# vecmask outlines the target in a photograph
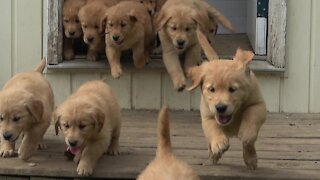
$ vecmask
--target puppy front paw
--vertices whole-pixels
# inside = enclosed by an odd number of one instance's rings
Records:
[[[3,148],[0,149],[0,157],[4,158],[13,157],[17,154],[14,153],[14,149],[8,148],[3,147]]]
[[[228,138],[224,137],[219,139],[213,141],[212,140],[210,145],[209,143],[209,157],[212,159],[213,163],[217,163],[223,154],[223,153],[229,149],[229,142]]]
[[[70,60],[74,58],[74,53],[73,49],[65,49],[63,53],[64,59],[66,60]]]
[[[186,83],[185,79],[181,79],[179,80],[175,80],[174,83],[174,87],[178,92],[182,92],[185,88],[186,87]]]
[[[89,51],[87,55],[87,59],[90,61],[97,61],[97,53],[92,51]]]
[[[46,144],[42,141],[38,144],[38,150],[42,150],[47,149],[47,148]]]
[[[111,73],[112,77],[117,79],[120,78],[121,74],[122,76],[122,71],[121,67],[115,66],[116,67],[111,67]]]
[[[25,146],[27,145],[21,145],[18,151],[18,157],[24,161],[26,161],[31,157],[34,150],[36,150],[37,147],[34,146],[32,147],[28,145],[28,147]]]
[[[109,146],[108,150],[107,151],[108,156],[109,155],[116,156],[120,155],[119,149],[120,148],[116,145],[112,146]]]
[[[77,168],[77,171],[78,175],[83,176],[88,176],[92,174],[93,172],[93,167],[85,163],[81,162],[80,162]]]
[[[257,163],[258,165],[257,156],[256,154],[251,154],[253,155],[244,155],[244,161],[246,165],[250,170],[254,170],[257,169]]]

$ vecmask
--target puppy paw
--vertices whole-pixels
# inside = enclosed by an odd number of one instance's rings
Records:
[[[21,145],[18,151],[18,157],[24,161],[26,161],[32,156],[33,150],[32,148],[28,147],[29,148],[25,148],[22,146]]]
[[[93,52],[89,52],[87,55],[87,59],[90,61],[97,61],[97,54]]]
[[[186,85],[186,80],[184,79],[180,79],[178,80],[174,80],[174,88],[179,92],[181,92],[185,89]]]
[[[14,149],[5,148],[1,148],[0,151],[0,157],[5,158],[11,157],[15,157],[17,155],[14,153]]]
[[[38,144],[38,150],[42,150],[47,149],[47,148],[46,144],[42,141]]]
[[[229,142],[228,138],[224,137],[224,138],[219,139],[211,142],[211,144],[209,144],[209,157],[212,159],[213,163],[217,163],[223,154],[223,153],[229,149]]]
[[[110,146],[107,151],[108,156],[109,155],[116,156],[120,155],[119,148],[118,146]]]
[[[253,170],[257,169],[257,156],[255,155],[252,155],[244,157],[244,161],[247,167],[251,170]]]
[[[93,167],[86,164],[87,163],[82,163],[80,162],[77,168],[77,171],[78,175],[83,176],[88,176],[92,174],[93,172]]]
[[[111,69],[111,73],[112,77],[117,79],[121,77],[120,76],[122,75],[122,69],[119,67],[112,67]]]
[[[65,51],[64,49],[63,55],[65,60],[70,60],[74,58],[74,51],[71,49],[66,49]]]

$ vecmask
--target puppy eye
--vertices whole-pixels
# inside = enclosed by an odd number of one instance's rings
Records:
[[[87,25],[82,25],[83,28],[87,28]]]
[[[76,23],[80,23],[79,19],[76,19],[75,21]]]
[[[141,4],[143,4],[143,1],[140,1]]]
[[[64,21],[65,23],[69,23],[69,20],[68,19],[64,19]]]
[[[22,118],[18,117],[14,117],[13,120],[15,122],[17,122]]]
[[[230,93],[234,93],[237,89],[234,87],[229,87],[229,91]]]
[[[125,27],[127,25],[125,24],[121,24],[121,27]]]
[[[4,117],[2,116],[0,116],[0,121],[3,121],[4,119]]]
[[[184,29],[188,32],[190,31],[190,28],[188,28]]]
[[[79,130],[80,128],[81,130],[85,128],[86,126],[87,125],[80,124],[79,126]]]
[[[176,31],[178,29],[175,27],[170,28],[174,31]]]
[[[68,124],[65,124],[63,125],[67,130],[70,126]]]
[[[99,26],[95,25],[95,27],[94,25],[95,29],[99,29]]]
[[[214,29],[211,29],[210,32],[213,33],[214,33]]]
[[[215,88],[211,86],[207,89],[211,92],[214,93],[215,92]]]
[[[109,26],[112,27],[113,27],[113,24],[112,23],[108,23]]]

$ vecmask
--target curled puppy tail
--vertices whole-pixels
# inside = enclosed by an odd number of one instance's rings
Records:
[[[42,73],[46,66],[46,61],[43,59],[42,59],[35,69],[35,70],[33,71]]]
[[[197,27],[197,31],[196,31],[199,43],[204,52],[204,53],[208,59],[209,61],[217,59],[219,59],[219,56],[218,55],[211,46],[207,38],[203,32],[198,28]]]
[[[170,134],[169,115],[169,111],[167,106],[164,106],[159,113],[158,117],[157,134],[158,141],[157,150],[157,156],[164,156],[171,153],[171,145]]]

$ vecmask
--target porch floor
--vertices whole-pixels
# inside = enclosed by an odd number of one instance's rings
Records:
[[[256,145],[258,156],[258,169],[254,171],[248,170],[245,166],[242,157],[242,147],[237,137],[230,140],[230,148],[223,156],[218,165],[211,166],[203,165],[208,160],[207,145],[202,130],[200,116],[198,112],[189,112],[173,111],[171,114],[171,136],[174,152],[177,156],[193,166],[194,170],[200,175],[202,179],[316,179],[320,179],[320,114],[269,114],[266,122],[260,132]],[[154,157],[156,146],[156,128],[157,112],[153,111],[122,111],[123,118],[121,139],[120,140],[121,156],[115,157],[104,155],[98,164],[92,177],[96,178],[117,179],[134,179]],[[0,179],[10,176],[16,176],[9,178],[30,179],[39,179],[36,177],[50,178],[63,178],[67,179],[77,178],[76,169],[76,164],[67,160],[63,153],[66,148],[62,135],[54,136],[54,128],[52,125],[47,133],[45,138],[48,148],[44,150],[37,151],[27,164],[16,158],[0,159]],[[36,163],[31,167],[30,162]]]

